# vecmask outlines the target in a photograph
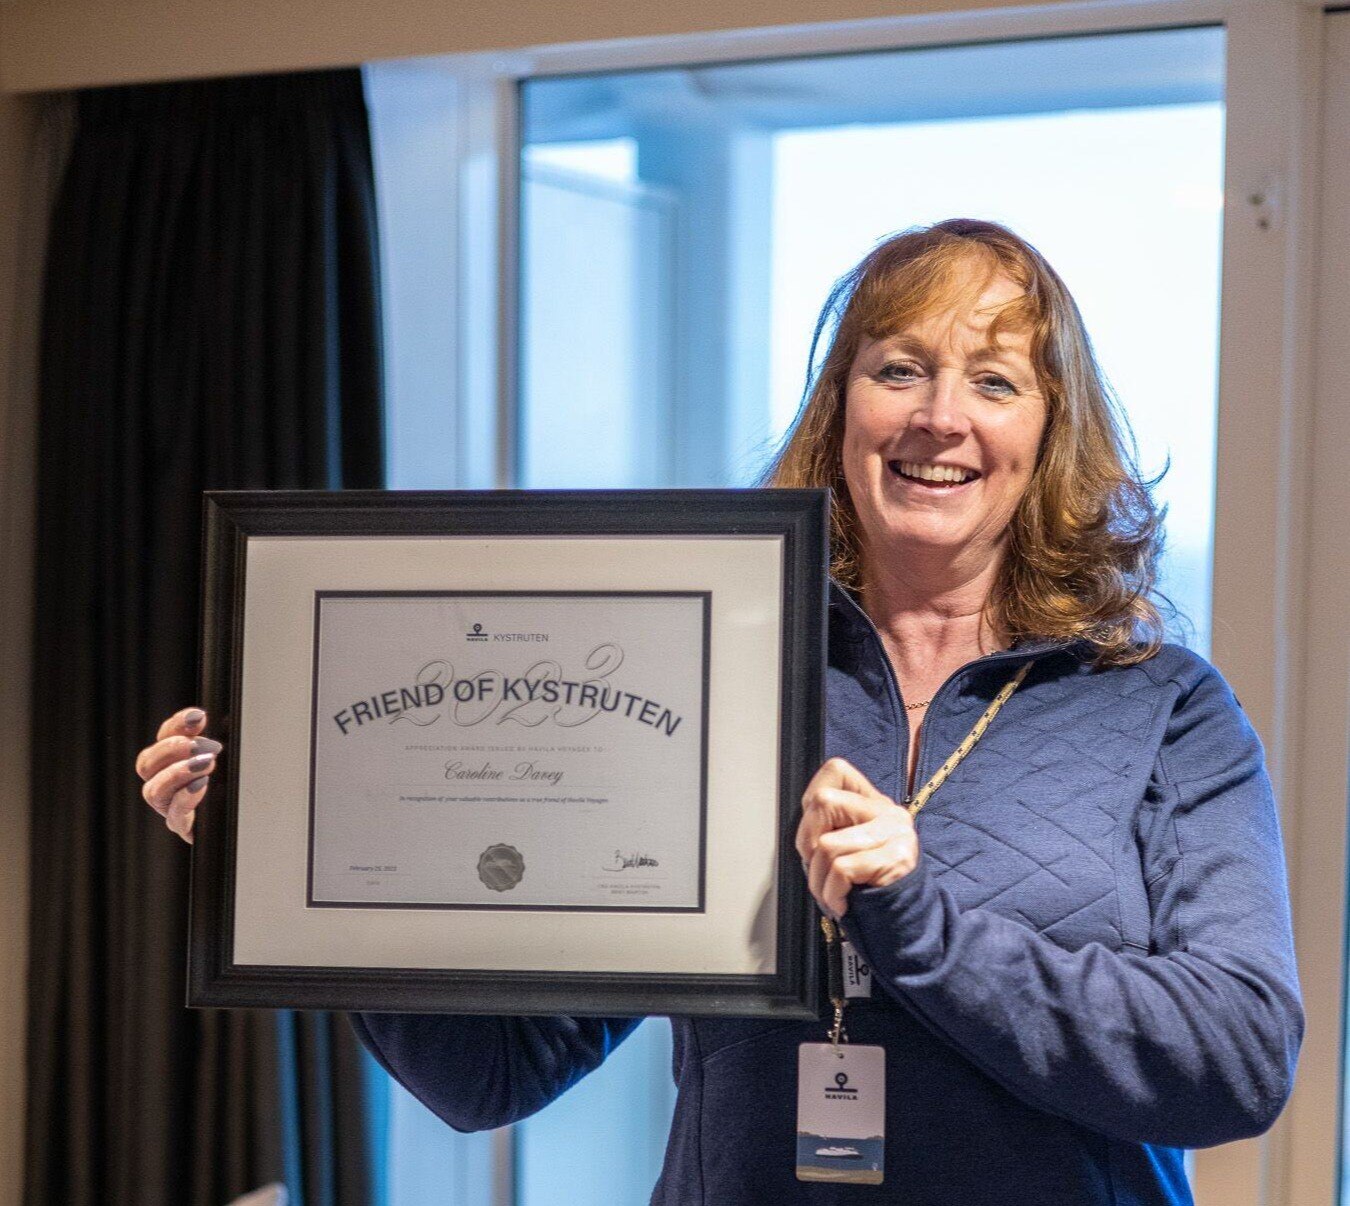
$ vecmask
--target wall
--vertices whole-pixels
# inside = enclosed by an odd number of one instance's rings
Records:
[[[561,5],[551,0],[517,0],[510,4],[453,5],[440,0],[216,0],[188,4],[182,0],[12,0],[3,7],[5,37],[0,42],[0,86],[15,92],[101,84],[348,65],[378,59],[721,30],[890,17],[907,13],[1004,7],[1014,0],[685,0],[675,5],[634,4],[631,0],[597,0]]]

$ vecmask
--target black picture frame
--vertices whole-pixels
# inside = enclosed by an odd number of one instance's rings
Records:
[[[189,925],[187,1004],[191,1007],[253,1007],[521,1015],[820,1017],[824,998],[815,911],[793,842],[805,785],[822,760],[829,491],[815,489],[684,489],[676,490],[424,491],[209,491],[203,497],[201,702],[210,715],[209,731],[226,745],[194,828]],[[240,745],[249,542],[270,537],[404,538],[451,537],[719,538],[780,538],[781,546],[777,760],[777,814],[775,875],[776,949],[772,972],[747,974],[683,971],[540,970],[238,962],[235,950],[236,890],[241,868],[239,769],[251,753]],[[735,717],[712,715],[711,724],[735,724]]]

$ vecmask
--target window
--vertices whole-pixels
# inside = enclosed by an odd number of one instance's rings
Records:
[[[1225,130],[1225,29],[1212,26],[584,73],[532,72],[511,62],[451,61],[369,68],[389,307],[392,487],[739,485],[753,480],[801,404],[812,324],[833,280],[887,233],[950,216],[992,217],[1029,238],[1061,273],[1080,304],[1099,359],[1138,438],[1140,467],[1151,476],[1173,461],[1157,493],[1169,506],[1164,588],[1183,614],[1170,637],[1209,652]],[[482,1183],[464,1201],[544,1206],[566,1185],[569,1203],[613,1201],[612,1183],[631,1186],[638,1201],[658,1172],[672,1100],[667,1027],[645,1024],[598,1072],[516,1130],[512,1189]],[[487,1151],[445,1130],[408,1144],[442,1143],[484,1169]]]
[[[1169,508],[1164,590],[1183,613],[1171,636],[1207,652],[1214,480],[1224,129],[1222,28],[1202,28],[531,79],[520,83],[522,145],[518,480],[524,486],[741,485],[752,481],[802,402],[811,332],[831,284],[878,240],[902,228],[960,215],[990,218],[1010,226],[1042,250],[1074,292],[1103,367],[1139,440],[1141,469],[1152,476],[1174,459],[1157,493]]]

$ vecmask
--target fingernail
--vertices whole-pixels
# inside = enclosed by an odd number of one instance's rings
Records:
[[[223,747],[219,741],[203,737],[198,737],[192,740],[192,752],[199,755],[204,754],[214,755],[219,753]]]
[[[190,759],[187,764],[187,769],[194,773],[205,770],[214,760],[214,755],[208,753],[197,756]]]
[[[184,789],[191,793],[195,793],[202,789],[208,781],[208,776],[202,776],[190,781]]]
[[[191,709],[183,715],[183,723],[189,727],[194,727],[202,722],[205,717],[205,711],[198,709]]]

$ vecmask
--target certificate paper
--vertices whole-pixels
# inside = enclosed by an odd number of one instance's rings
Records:
[[[317,591],[315,609],[308,904],[312,907],[363,907],[688,912],[704,911],[710,594],[705,591],[541,592]]]

